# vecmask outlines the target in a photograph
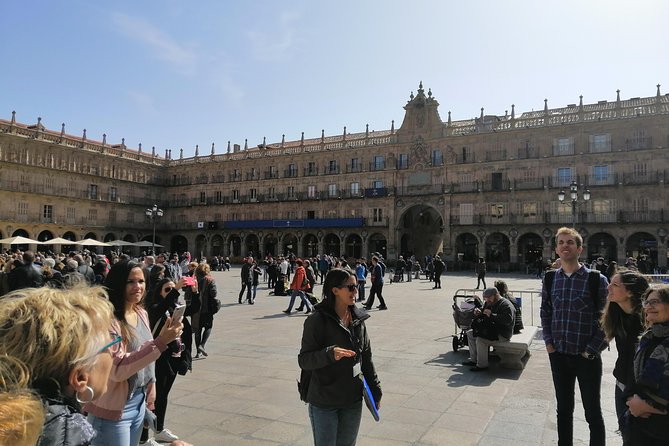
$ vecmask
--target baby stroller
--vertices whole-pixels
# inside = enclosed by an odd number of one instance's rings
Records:
[[[466,332],[471,328],[471,325],[474,318],[474,308],[482,308],[483,305],[481,299],[477,296],[456,294],[453,298],[454,302],[452,306],[453,310],[453,315],[456,326],[456,333],[453,337],[452,343],[453,349],[456,353],[461,347],[468,346],[468,341]],[[457,328],[461,329],[458,335],[457,333]]]

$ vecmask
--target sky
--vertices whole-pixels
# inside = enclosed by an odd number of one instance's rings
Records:
[[[183,147],[184,156],[193,156],[196,144],[207,155],[215,142],[217,154],[226,152],[228,142],[255,147],[266,137],[268,143],[299,140],[302,131],[307,139],[341,134],[346,126],[349,133],[390,129],[392,120],[398,129],[404,116],[403,107],[420,82],[438,99],[441,119],[465,120],[478,116],[483,106],[486,114],[504,115],[515,104],[516,113],[542,109],[546,98],[550,109],[577,103],[581,94],[585,103],[615,99],[618,88],[622,98],[654,96],[659,83],[663,94],[669,92],[669,60],[667,56],[669,3],[665,0],[464,0],[340,0],[335,3],[315,0],[202,0],[195,2],[168,0],[117,0],[110,2],[83,0],[28,0],[3,3],[0,24],[2,47],[0,59],[0,119],[9,120],[15,110],[18,122],[33,124],[40,116],[45,127],[58,131],[65,122],[66,133],[101,141],[104,132],[110,145],[124,140],[128,148],[155,148],[160,156],[169,148],[175,158]]]

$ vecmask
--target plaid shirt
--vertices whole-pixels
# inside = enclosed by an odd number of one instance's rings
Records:
[[[600,275],[599,294],[599,311],[594,312],[594,300],[589,294],[588,278],[589,270],[582,265],[579,269],[568,277],[561,268],[556,271],[550,295],[545,288],[545,283],[542,287],[542,303],[540,312],[545,343],[553,345],[557,352],[576,355],[586,352],[593,354],[598,354],[607,347],[607,343],[599,324],[599,315],[606,302],[608,281],[605,276]]]

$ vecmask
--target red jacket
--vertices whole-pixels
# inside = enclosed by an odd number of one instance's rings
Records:
[[[306,276],[306,272],[303,266],[298,266],[296,269],[289,289],[294,290],[305,290],[309,289],[309,284]],[[306,282],[307,283],[306,287],[301,285]]]

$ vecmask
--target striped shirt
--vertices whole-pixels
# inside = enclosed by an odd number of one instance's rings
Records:
[[[542,303],[540,312],[545,343],[553,345],[557,352],[576,355],[586,352],[593,354],[598,354],[607,347],[607,343],[599,324],[599,315],[606,302],[608,281],[605,276],[600,275],[598,299],[599,309],[594,311],[594,300],[589,294],[588,278],[589,270],[582,266],[568,277],[561,268],[556,270],[550,295],[543,284],[542,289]]]

